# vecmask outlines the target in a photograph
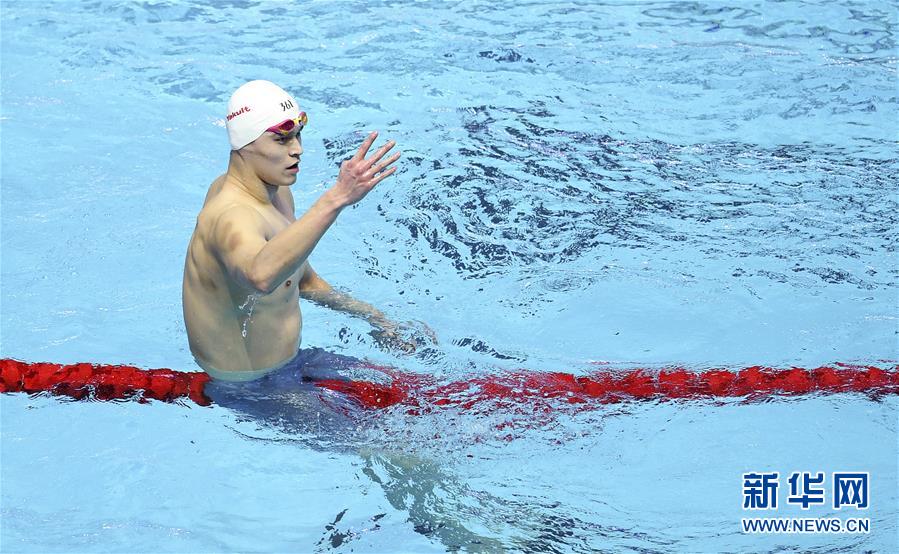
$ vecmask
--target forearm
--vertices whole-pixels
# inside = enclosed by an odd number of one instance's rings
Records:
[[[404,339],[401,335],[402,327],[388,319],[383,313],[369,304],[356,299],[348,294],[334,290],[329,284],[318,276],[309,265],[299,288],[301,296],[329,308],[345,312],[364,319],[370,323],[376,329],[371,334],[380,345],[410,353],[416,351],[417,346],[423,343],[417,338],[412,341]],[[424,324],[424,333],[436,343],[436,335]]]
[[[296,220],[266,243],[253,260],[253,274],[257,275],[263,291],[270,292],[302,266],[323,236],[339,215],[342,205],[334,199],[332,194],[325,192],[302,217]]]
[[[329,287],[327,289],[305,290],[300,291],[302,297],[315,302],[323,306],[359,317],[366,320],[374,325],[382,326],[387,320],[386,316],[379,310],[373,306],[367,303],[354,298],[348,294],[336,290]]]

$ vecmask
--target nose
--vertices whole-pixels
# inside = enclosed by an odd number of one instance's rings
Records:
[[[298,135],[291,142],[291,146],[290,155],[298,159],[302,155],[303,151],[302,144]]]

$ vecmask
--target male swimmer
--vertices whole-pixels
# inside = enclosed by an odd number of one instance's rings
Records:
[[[302,153],[302,131],[309,118],[290,94],[271,82],[255,79],[238,88],[230,98],[226,125],[231,147],[228,171],[211,184],[188,247],[183,278],[183,310],[190,348],[199,366],[217,380],[250,381],[285,366],[297,355],[301,341],[302,319],[299,303],[300,296],[368,320],[379,333],[407,352],[415,347],[397,336],[397,327],[376,308],[333,289],[309,264],[309,255],[343,209],[360,201],[377,185],[395,172],[400,152],[384,158],[396,143],[390,140],[366,159],[378,132],[370,133],[353,157],[342,163],[336,182],[297,220],[294,214],[294,200],[290,188],[296,181]]]

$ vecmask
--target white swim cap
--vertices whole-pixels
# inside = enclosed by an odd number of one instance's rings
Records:
[[[227,129],[232,150],[238,150],[257,139],[269,128],[289,119],[296,119],[301,114],[296,102],[291,95],[270,81],[262,80],[253,80],[239,87],[233,94],[228,102]]]

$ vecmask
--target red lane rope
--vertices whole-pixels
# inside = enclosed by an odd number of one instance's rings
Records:
[[[443,384],[425,376],[403,374],[384,368],[377,368],[390,373],[394,381],[388,385],[358,381],[327,380],[316,382],[317,386],[336,391],[351,397],[365,407],[376,408],[402,404],[414,408],[434,406],[457,406],[465,410],[488,401],[499,406],[541,402],[551,398],[571,404],[612,403],[629,399],[739,397],[757,400],[774,395],[797,395],[819,393],[861,392],[873,395],[899,394],[899,365],[887,368],[836,364],[812,369],[795,368],[777,369],[754,366],[735,371],[719,369],[695,372],[680,368],[656,371],[639,369],[622,372],[598,372],[583,376],[554,372],[519,371],[505,374],[479,377]]]
[[[201,406],[208,406],[212,401],[203,393],[205,385],[211,378],[204,372],[180,372],[169,369],[143,370],[137,367],[122,365],[107,365],[83,363],[64,365],[49,363],[28,363],[10,359],[0,359],[0,392],[22,392],[31,393],[48,392],[55,395],[66,396],[79,400],[85,399],[104,400],[124,400],[131,399],[143,402],[152,399],[167,402],[173,402],[186,398]]]
[[[349,396],[365,408],[384,408],[396,405],[407,406],[410,413],[419,413],[421,408],[456,406],[464,410],[489,402],[499,406],[554,400],[577,405],[604,404],[630,399],[740,397],[757,400],[774,395],[797,395],[817,393],[861,392],[872,395],[899,394],[899,366],[863,366],[840,363],[811,369],[796,368],[778,369],[755,366],[737,370],[716,369],[697,372],[681,368],[653,371],[640,369],[618,372],[596,372],[583,376],[554,372],[521,371],[477,377],[441,384],[431,376],[406,373],[379,366],[366,366],[387,374],[393,379],[390,384],[361,381],[319,380],[314,385]],[[145,370],[124,365],[28,363],[10,359],[0,359],[0,392],[49,393],[78,399],[146,401],[152,399],[172,403],[186,398],[203,407],[212,403],[203,391],[210,377],[203,372],[181,372],[168,369]]]

